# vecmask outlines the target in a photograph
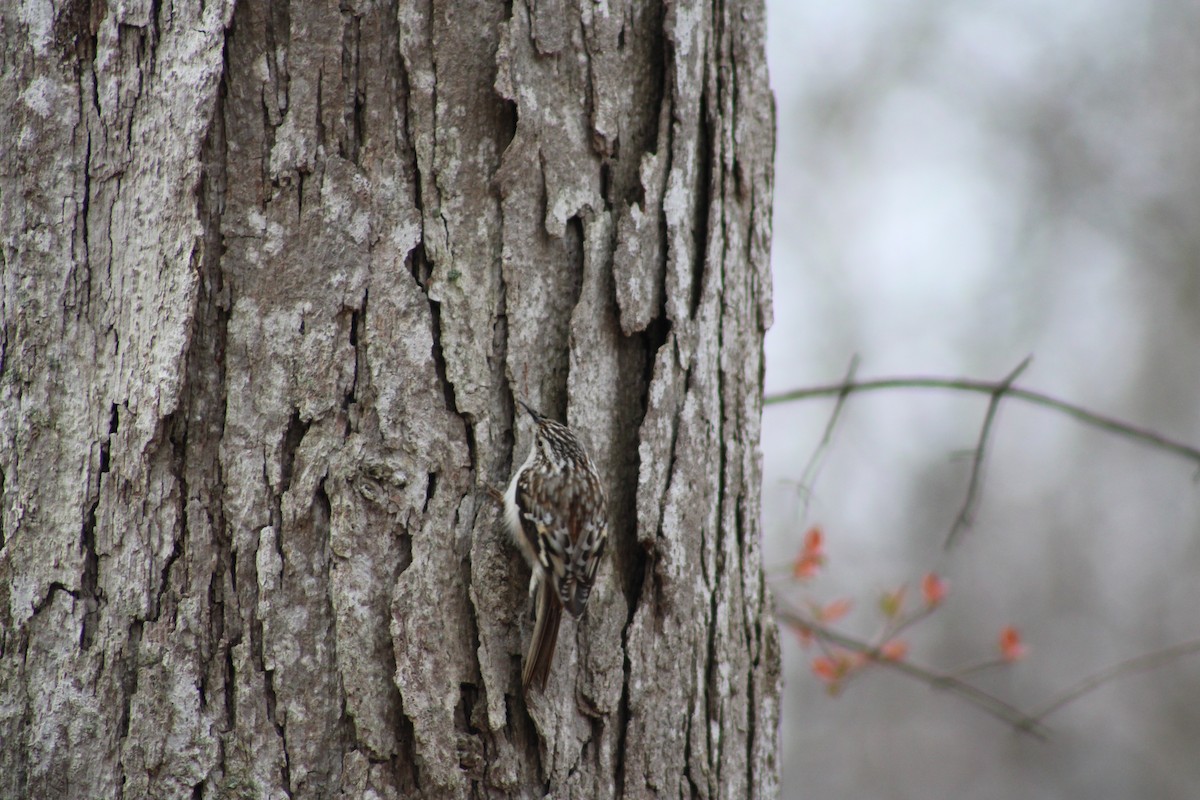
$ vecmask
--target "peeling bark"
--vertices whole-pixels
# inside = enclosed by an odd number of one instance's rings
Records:
[[[772,127],[761,5],[528,2],[331,3],[33,1],[0,9],[0,268],[0,797],[80,797],[775,797],[779,648],[760,568],[759,509],[762,336],[768,324]],[[526,572],[483,489],[503,483],[531,431],[514,424],[514,396],[570,423],[588,444],[610,494],[613,546],[582,622],[565,621],[547,692],[521,693],[519,665],[530,630]]]

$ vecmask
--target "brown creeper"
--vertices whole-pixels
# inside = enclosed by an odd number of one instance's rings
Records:
[[[537,424],[534,442],[524,463],[514,474],[504,495],[504,515],[509,532],[531,566],[530,594],[537,597],[535,628],[521,678],[526,689],[535,682],[544,688],[552,662],[563,607],[576,619],[583,614],[607,540],[607,515],[605,494],[595,467],[571,429],[545,417],[526,404],[520,402]]]

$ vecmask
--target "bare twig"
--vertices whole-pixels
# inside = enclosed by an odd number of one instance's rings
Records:
[[[879,638],[880,645],[887,640],[893,639],[898,636],[905,630],[928,617],[937,609],[937,606],[927,605],[914,613],[905,617],[893,626],[885,626]],[[958,674],[953,677],[961,677]]]
[[[833,434],[850,393],[848,388],[839,394],[833,411],[826,425],[821,440],[813,452],[801,476],[800,485],[801,489],[806,492],[806,498],[812,498],[812,488],[816,481],[822,460],[832,441]],[[859,357],[855,354],[851,359],[845,376],[842,383],[843,387],[849,387],[853,382],[859,363]],[[801,517],[807,517],[807,500]]]
[[[1200,465],[1200,448],[1167,437],[1155,431],[1119,420],[1058,399],[1043,393],[1010,385],[1005,391],[1008,396],[1057,411],[1073,418],[1082,423],[1174,454]],[[962,379],[930,377],[899,377],[819,386],[780,393],[764,397],[764,405],[773,405],[820,397],[838,396],[852,393],[900,389],[940,389],[994,395],[1002,383]]]
[[[777,615],[781,621],[812,633],[817,638],[866,656],[875,663],[899,672],[924,683],[934,689],[946,690],[963,698],[982,710],[1006,723],[1018,732],[1028,734],[1040,740],[1048,739],[1048,731],[1037,716],[1027,714],[1016,707],[954,676],[914,664],[910,661],[887,658],[880,646],[842,633],[828,627],[797,610],[778,603]]]
[[[1010,662],[1002,658],[994,658],[953,670],[950,674],[960,679],[965,679],[980,673],[984,671],[1008,665]]]
[[[978,503],[980,484],[987,446],[1000,402],[1017,378],[1030,364],[1032,357],[1028,356],[996,386],[992,393],[974,454],[968,487],[964,500],[944,544],[945,549],[952,547],[961,531],[972,524],[976,507]]]
[[[1200,640],[1191,640],[1157,651],[1133,657],[1102,670],[1079,681],[1042,709],[1031,715],[1033,719],[1039,722],[1069,703],[1109,682],[1125,676],[1154,669],[1185,656],[1200,653]]]

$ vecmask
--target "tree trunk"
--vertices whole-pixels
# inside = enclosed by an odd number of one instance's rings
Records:
[[[0,310],[0,798],[601,797],[774,797],[779,678],[777,637],[761,575],[759,532],[761,341],[768,322],[772,125],[761,5],[527,2],[334,3],[30,1],[0,9],[0,201],[3,288]],[[522,693],[519,667],[530,632],[527,571],[485,489],[504,484],[531,431],[514,417],[514,396],[568,422],[588,445],[609,492],[611,549],[583,620],[565,621],[547,690]]]

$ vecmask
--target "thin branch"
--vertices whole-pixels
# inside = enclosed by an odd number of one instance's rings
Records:
[[[1028,356],[997,385],[992,393],[974,454],[968,487],[964,500],[944,544],[945,549],[951,548],[956,541],[961,531],[972,524],[976,507],[978,503],[980,483],[986,451],[1000,402],[1017,378],[1031,364],[1032,356]]]
[[[904,631],[931,615],[937,608],[937,606],[931,605],[927,605],[914,613],[903,618],[893,627],[886,625],[882,631],[879,639],[880,645],[886,641],[896,638]],[[961,677],[958,674],[953,677]]]
[[[1150,429],[1131,424],[1058,399],[1043,393],[1011,385],[1005,392],[1009,396],[1065,414],[1084,424],[1172,453],[1200,465],[1200,448],[1167,437]],[[899,377],[819,386],[785,392],[764,397],[764,405],[773,405],[820,397],[838,396],[851,393],[900,389],[933,389],[961,391],[993,395],[1002,383],[962,379],[930,377]]]
[[[988,670],[1008,665],[1010,662],[1002,658],[993,658],[984,661],[953,670],[950,674],[960,679],[965,679]]]
[[[1081,680],[1039,711],[1033,714],[1032,718],[1039,722],[1069,703],[1111,681],[1129,675],[1151,670],[1188,655],[1200,653],[1200,640],[1191,640],[1157,651],[1136,656],[1109,667]]]
[[[952,675],[939,672],[907,661],[887,658],[879,646],[850,636],[829,628],[794,609],[782,607],[781,602],[777,607],[776,615],[784,622],[810,632],[818,638],[866,656],[873,662],[897,671],[936,689],[946,690],[961,697],[987,713],[1001,720],[1018,732],[1030,735],[1040,740],[1048,739],[1048,730],[1041,722],[1039,717],[1027,714],[1016,707]]]
[[[806,493],[806,497],[811,499],[812,489],[815,484],[823,457],[831,444],[834,431],[851,391],[847,389],[839,394],[833,411],[826,425],[821,440],[813,452],[801,475],[800,486]],[[851,359],[845,376],[842,383],[843,387],[849,387],[853,382],[859,363],[859,357],[855,354]],[[807,500],[801,517],[807,517]]]

